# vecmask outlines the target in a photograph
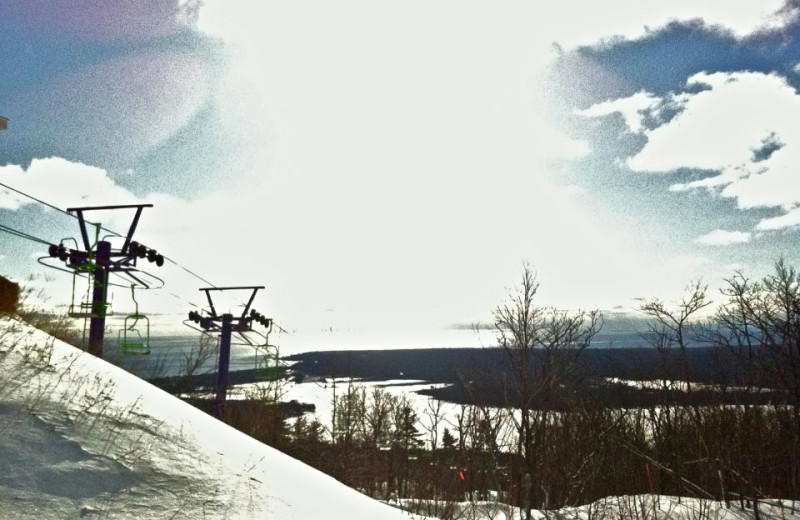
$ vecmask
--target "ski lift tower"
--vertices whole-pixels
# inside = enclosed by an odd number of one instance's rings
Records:
[[[237,287],[219,287],[203,288],[199,290],[205,292],[209,307],[208,315],[203,316],[193,311],[189,313],[189,319],[199,324],[203,331],[219,331],[220,337],[219,357],[217,371],[216,393],[214,409],[214,414],[218,419],[223,420],[227,392],[231,344],[231,335],[233,331],[242,332],[250,330],[253,317],[248,313],[258,290],[264,289],[264,286],[239,286]],[[231,290],[248,290],[252,291],[241,315],[236,317],[229,313],[219,315],[214,305],[212,297],[212,291],[228,291]]]
[[[58,245],[50,245],[48,252],[50,256],[39,259],[46,266],[73,273],[73,300],[75,296],[74,285],[76,279],[83,276],[89,279],[91,301],[81,301],[76,305],[74,301],[70,308],[69,316],[90,320],[89,338],[87,352],[102,358],[107,303],[108,285],[116,285],[124,287],[155,288],[154,285],[163,286],[162,280],[137,268],[137,259],[144,258],[160,267],[164,264],[164,257],[155,250],[146,247],[132,240],[143,209],[153,204],[137,204],[68,208],[67,211],[75,215],[79,222],[82,245],[76,242],[76,249],[67,249],[63,242]],[[114,249],[106,237],[100,237],[101,224],[86,221],[85,213],[90,211],[115,210],[132,209],[136,211],[129,228],[122,244],[118,249]],[[50,264],[43,261],[57,259],[66,264],[66,268]],[[109,283],[110,273],[122,279],[122,283]],[[94,226],[94,236],[90,237],[87,224]]]

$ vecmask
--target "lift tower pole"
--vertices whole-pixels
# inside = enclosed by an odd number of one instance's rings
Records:
[[[95,259],[97,266],[91,276],[93,276],[91,311],[89,338],[87,351],[96,356],[102,358],[108,288],[108,283],[111,252],[111,244],[106,241],[98,241],[96,246]]]
[[[217,376],[216,395],[214,408],[216,417],[221,419],[224,415],[224,410],[227,394],[228,379],[230,362],[230,354],[231,338],[233,315],[228,313],[222,315],[220,342],[219,364]]]
[[[253,317],[248,314],[249,310],[258,291],[265,286],[239,286],[237,287],[219,287],[203,288],[199,290],[205,292],[209,306],[208,316],[201,316],[193,311],[189,315],[190,319],[199,323],[203,330],[220,331],[220,347],[217,373],[216,394],[214,408],[214,414],[220,421],[224,419],[230,361],[231,341],[232,331],[243,332],[251,330]],[[248,290],[252,291],[241,315],[235,317],[229,313],[218,315],[211,296],[211,291],[227,291],[229,290]]]

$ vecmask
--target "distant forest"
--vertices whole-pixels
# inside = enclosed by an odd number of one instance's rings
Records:
[[[511,366],[504,349],[496,348],[455,348],[312,352],[293,355],[284,359],[295,363],[292,368],[296,381],[301,382],[306,378],[353,378],[366,381],[419,380],[434,384],[443,383],[451,386],[419,392],[452,403],[504,406],[509,392]],[[578,361],[579,380],[585,381],[595,398],[608,406],[647,406],[657,404],[680,404],[687,397],[685,392],[665,389],[637,388],[621,383],[609,383],[610,378],[638,381],[656,381],[664,379],[667,367],[675,367],[679,351],[665,352],[649,347],[627,348],[589,348],[583,351]],[[698,383],[719,384],[735,381],[745,367],[740,356],[728,355],[714,347],[695,347],[684,351],[691,370],[688,375],[682,373],[680,378]],[[737,395],[736,388],[723,393],[708,391],[703,400],[709,403],[741,402],[742,396]],[[774,401],[776,396],[747,392],[747,399],[752,403]],[[535,357],[543,357],[544,351],[533,351]],[[667,374],[668,379],[673,380],[673,375]]]

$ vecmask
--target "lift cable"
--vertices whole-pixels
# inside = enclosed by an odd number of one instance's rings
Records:
[[[29,194],[0,182],[0,186],[13,191],[47,207],[64,214],[75,219],[79,219],[77,216],[54,205],[46,202]],[[124,236],[119,233],[101,226],[100,226],[103,230],[117,236]],[[94,225],[99,225],[96,223],[85,221],[89,224]]]
[[[50,245],[51,242],[45,240],[25,232],[15,229],[3,224],[0,224],[0,230],[15,236],[36,242],[46,245]]]
[[[4,187],[28,198],[36,202],[78,220],[77,216],[58,207],[33,196],[29,194],[0,182],[0,186]],[[216,289],[217,286],[195,272],[185,267],[174,260],[162,254],[167,261],[178,267],[190,275]],[[100,225],[101,229],[116,236],[123,237],[124,235]],[[44,244],[50,244],[52,243],[39,239],[35,239]],[[36,237],[17,235],[34,240]],[[88,223],[94,225],[99,225],[99,224],[86,221]],[[6,231],[15,235],[12,231]]]
[[[217,286],[196,273],[183,266],[174,260],[162,254],[165,260],[173,264],[199,280],[204,282],[214,288],[217,288]]]

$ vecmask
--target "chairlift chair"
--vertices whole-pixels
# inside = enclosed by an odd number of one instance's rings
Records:
[[[134,313],[125,317],[124,322],[124,326],[120,333],[119,343],[121,353],[128,355],[146,355],[151,353],[149,341],[150,332],[149,319],[145,315]]]
[[[274,345],[265,344],[263,345],[255,345],[255,375],[264,379],[273,379],[277,377],[278,360],[279,358],[278,347]]]
[[[71,269],[73,275],[71,299],[67,315],[74,318],[88,319],[103,318],[108,314],[108,302],[104,299],[98,306],[92,302],[93,289],[98,282],[95,278],[95,272],[100,266],[93,261],[94,251],[97,241],[97,235],[94,244],[85,252],[80,251],[77,241],[73,238],[66,238],[61,240],[58,246],[52,244],[49,249],[49,256],[58,258],[66,263],[67,268]],[[76,288],[78,284],[78,279],[84,277],[88,280],[85,295],[76,294]],[[102,284],[108,287],[108,274],[103,270]],[[71,242],[75,245],[74,249],[65,247],[65,242]],[[96,235],[100,232],[98,227]]]
[[[68,310],[68,317],[87,319],[102,318],[109,314],[109,305],[107,300],[102,301],[100,305],[96,306],[93,303],[91,298],[94,285],[97,283],[94,278],[94,271],[98,266],[90,261],[80,265],[73,266],[73,278],[71,298]],[[84,277],[88,280],[87,290],[84,294],[76,293],[76,288],[78,284],[78,279]],[[107,273],[103,282],[107,286]]]
[[[231,341],[231,345],[247,346],[254,349],[254,371],[256,376],[262,379],[270,379],[270,373],[276,370],[278,363],[278,347],[269,343],[269,331],[266,335],[251,328],[245,329],[234,330]]]
[[[125,317],[122,330],[119,331],[119,347],[121,352],[126,355],[145,355],[150,354],[150,326],[149,319],[146,315],[139,313],[138,304],[135,298],[134,287],[132,284],[131,289],[132,298],[135,305],[135,311]]]
[[[254,349],[255,372],[256,376],[265,379],[273,379],[277,378],[277,371],[279,359],[279,350],[277,346],[270,344],[269,337],[272,327],[271,322],[266,334],[256,333],[263,341],[253,345]]]

